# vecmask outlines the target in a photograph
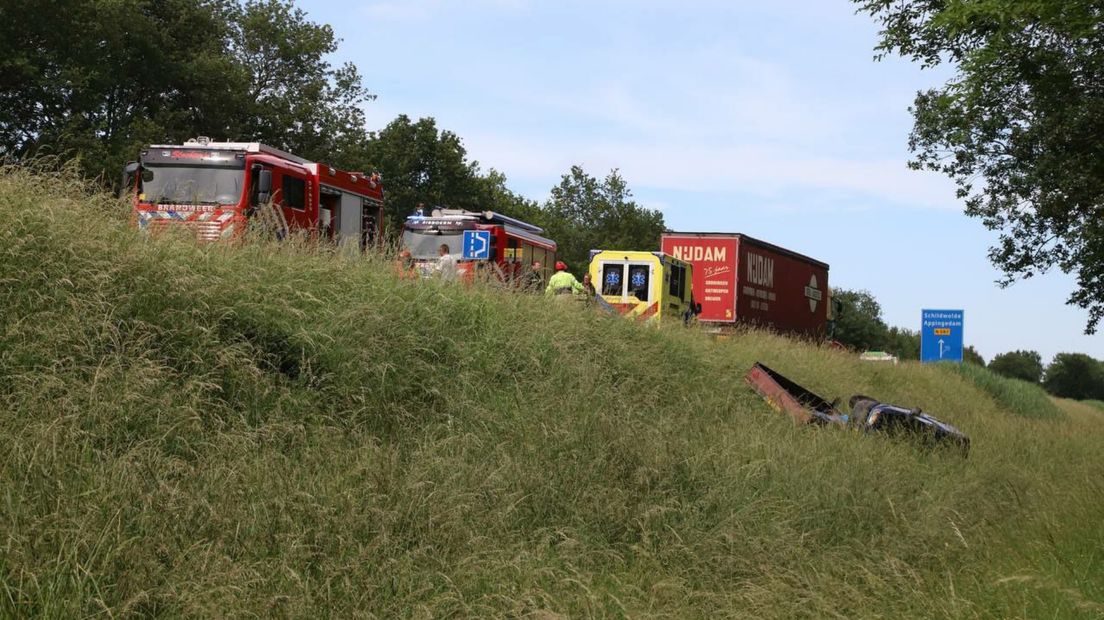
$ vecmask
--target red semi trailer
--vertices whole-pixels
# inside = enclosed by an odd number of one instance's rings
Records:
[[[828,265],[806,256],[742,234],[679,232],[670,232],[662,235],[661,248],[663,252],[693,264],[693,287],[695,298],[703,307],[698,321],[723,331],[737,322],[815,338],[823,337],[826,332],[830,302],[828,290]]]

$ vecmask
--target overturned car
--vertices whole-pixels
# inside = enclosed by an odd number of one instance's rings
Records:
[[[919,444],[932,447],[943,446],[959,449],[964,456],[968,454],[970,442],[968,437],[956,428],[917,408],[908,408],[882,402],[868,396],[856,395],[849,400],[850,413],[838,411],[838,399],[830,402],[763,364],[757,362],[746,375],[744,380],[774,408],[789,415],[798,424],[813,424],[849,427],[865,433],[883,433],[907,438]]]
[[[865,432],[883,432],[889,434],[901,434],[932,445],[953,445],[961,449],[965,456],[969,452],[969,437],[953,426],[939,420],[918,408],[906,408],[891,404],[880,402],[875,399],[861,395],[853,395],[849,402],[851,409],[851,424],[860,428]]]

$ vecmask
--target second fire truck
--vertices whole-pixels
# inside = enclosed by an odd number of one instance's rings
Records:
[[[543,229],[532,224],[491,211],[476,212],[463,210],[438,208],[431,211],[429,215],[419,211],[407,218],[403,226],[402,248],[410,252],[416,268],[424,276],[432,274],[437,266],[442,246],[447,246],[449,254],[456,258],[459,277],[466,280],[475,278],[481,270],[487,278],[506,283],[515,283],[533,269],[534,262],[541,265],[539,271],[545,280],[551,273],[549,268],[555,261],[557,246],[555,242],[543,236]]]

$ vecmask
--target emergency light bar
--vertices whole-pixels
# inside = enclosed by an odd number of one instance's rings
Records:
[[[481,220],[489,224],[507,225],[530,233],[541,234],[545,232],[543,228],[493,211],[473,212],[460,209],[451,209],[435,208],[432,212],[432,219],[446,221],[472,221]],[[424,217],[415,214],[412,218]]]
[[[235,151],[253,153],[262,153],[277,156],[299,164],[311,164],[311,161],[273,147],[255,142],[203,142],[195,139],[186,141],[184,145],[149,145],[149,149],[171,150],[175,149],[225,151]]]

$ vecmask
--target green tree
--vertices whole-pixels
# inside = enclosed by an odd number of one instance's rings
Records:
[[[884,348],[887,352],[891,353],[902,360],[919,360],[921,344],[919,332],[893,326],[888,328],[885,341]]]
[[[95,174],[109,169],[111,180],[128,153],[132,158],[141,142],[165,139],[168,128],[186,126],[197,114],[186,107],[192,100],[214,100],[220,106],[229,83],[226,62],[214,70],[227,57],[228,7],[225,3],[188,0],[149,2],[138,0],[62,0],[45,9],[41,3],[6,0],[0,21],[0,126],[0,154],[18,157],[31,153],[83,156],[86,171]]]
[[[882,318],[881,306],[869,291],[859,290],[835,289],[832,297],[841,304],[837,317],[835,339],[848,347],[859,350],[881,350],[887,343],[888,328]]]
[[[413,121],[406,115],[400,115],[380,131],[372,134],[363,145],[363,152],[354,167],[379,171],[383,177],[386,196],[386,210],[392,230],[398,230],[407,216],[421,203],[427,208],[440,207],[481,211],[495,211],[539,225],[544,221],[545,215],[536,202],[513,192],[506,185],[506,176],[494,169],[484,173],[477,161],[470,161],[462,140],[456,133],[438,128],[435,119],[428,117]]]
[[[1033,383],[1039,383],[1042,379],[1044,368],[1041,360],[1041,356],[1037,351],[1017,350],[996,355],[990,362],[987,368],[1003,376],[1019,379]]]
[[[352,167],[363,154],[364,143],[367,137],[363,104],[375,98],[364,87],[356,67],[349,62],[334,68],[326,58],[336,52],[338,42],[331,27],[310,22],[302,10],[294,7],[290,0],[249,0],[232,10],[230,54],[242,86],[228,134],[265,142],[305,157],[343,167]]]
[[[219,139],[259,140],[340,166],[352,161],[365,137],[361,105],[370,99],[352,65],[333,68],[325,58],[337,49],[331,28],[312,23],[288,0],[251,0],[242,4],[229,0],[58,0],[46,10],[41,3],[3,0],[0,23],[0,155],[18,157],[47,153],[81,157],[86,172],[114,181],[124,161],[134,158],[143,144],[177,142],[202,134]]]
[[[559,245],[558,255],[577,274],[584,272],[592,249],[658,250],[665,224],[662,213],[638,206],[632,199],[632,193],[617,170],[612,170],[605,178],[600,180],[588,174],[579,166],[573,166],[570,172],[562,176],[560,184],[552,189],[551,196],[543,208],[543,220],[550,235]]]
[[[1086,354],[1074,353],[1059,353],[1047,368],[1043,384],[1046,390],[1056,396],[1081,400],[1089,399],[1104,400],[1104,364]]]
[[[540,207],[538,202],[524,197],[507,188],[505,175],[492,168],[488,173],[477,175],[474,181],[475,200],[482,210],[492,210],[542,227],[547,226],[548,216]]]
[[[992,262],[1005,273],[1002,285],[1055,268],[1077,275],[1078,284],[1068,301],[1088,310],[1087,333],[1093,333],[1104,314],[1104,217],[1104,140],[1104,39],[1101,28],[1101,6],[1098,0],[853,0],[882,25],[878,57],[895,52],[928,66],[953,62],[955,75],[944,87],[919,93],[912,111],[916,122],[908,144],[915,154],[914,167],[938,171],[954,180],[969,216],[980,218],[986,227],[1000,231],[999,242],[989,251]]]
[[[367,161],[382,174],[386,193],[386,210],[393,226],[398,226],[422,202],[428,207],[438,206],[474,210],[486,210],[485,200],[496,196],[496,189],[504,189],[504,179],[491,178],[480,183],[478,164],[467,160],[467,153],[459,136],[450,131],[438,129],[434,118],[423,118],[414,123],[407,115],[400,115],[382,130],[372,136],[366,147]]]
[[[963,363],[968,363],[983,367],[985,367],[986,363],[982,355],[971,345],[966,345],[963,350]]]

